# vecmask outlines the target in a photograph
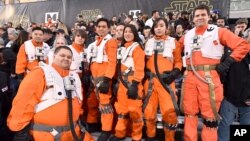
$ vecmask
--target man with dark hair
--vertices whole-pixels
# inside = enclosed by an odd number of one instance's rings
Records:
[[[220,110],[220,114],[222,118],[221,122],[219,124],[218,133],[219,141],[226,141],[230,140],[230,127],[236,119],[236,116],[238,120],[240,125],[250,125],[250,86],[250,55],[248,52],[247,55],[239,62],[233,63],[228,71],[229,72],[224,72],[223,82],[224,94],[224,98],[221,104]],[[231,49],[227,48],[225,48],[223,57],[222,61],[230,55],[231,55],[232,51]],[[249,28],[244,34],[244,38],[248,41],[248,44],[250,42],[249,37],[249,30],[250,32]],[[243,34],[238,35],[242,37]]]
[[[126,15],[126,18],[124,20],[124,24],[129,24],[132,20],[133,22],[133,16],[131,15]]]
[[[176,29],[176,26],[181,24],[183,26],[184,30],[187,30],[192,28],[189,21],[189,13],[187,11],[183,11],[181,12],[181,16],[177,21],[176,19],[175,26]]]
[[[89,45],[87,55],[89,59],[87,60],[91,60],[90,66],[90,70],[93,78],[96,91],[98,100],[99,98],[99,110],[101,114],[102,133],[101,134],[98,139],[98,141],[107,141],[111,133],[113,121],[113,111],[114,113],[113,107],[111,103],[112,94],[111,89],[111,82],[113,77],[114,77],[116,69],[116,54],[118,45],[114,38],[113,40],[111,36],[111,35],[108,34],[110,29],[110,24],[108,19],[104,18],[101,18],[97,20],[96,25],[96,31],[98,35],[98,36],[97,40],[93,43]]]
[[[239,36],[242,37],[243,37],[243,34],[246,29],[248,25],[248,20],[246,19],[238,19],[235,24],[235,28],[234,33]]]
[[[153,23],[156,19],[160,17],[160,14],[158,10],[153,10],[152,13],[152,17],[146,21],[145,26],[149,26],[152,27]]]
[[[184,123],[184,141],[198,141],[198,135],[197,131],[198,121],[198,113],[201,113],[203,119],[203,127],[201,135],[203,141],[217,141],[218,139],[217,132],[218,124],[221,119],[220,115],[218,113],[223,97],[223,86],[221,83],[219,75],[223,75],[223,73],[227,72],[232,64],[243,59],[245,55],[249,52],[250,46],[245,40],[237,36],[227,29],[217,27],[216,25],[208,24],[210,11],[209,7],[205,5],[199,5],[194,10],[193,15],[194,19],[193,20],[195,27],[187,32],[180,40],[180,43],[184,45],[185,62],[182,64],[187,64],[186,72],[184,76],[181,107],[183,109],[185,116]],[[228,47],[232,49],[232,53],[221,63],[221,59],[224,52],[224,47]]]
[[[142,13],[139,13],[137,18],[137,22],[139,26],[139,31],[142,32],[145,25],[144,20],[143,22],[142,15],[143,17]]]
[[[14,137],[14,141],[31,141],[27,139],[32,139],[36,141],[60,141],[58,140],[67,141],[79,141],[79,137],[82,141],[94,141],[92,137],[83,129],[78,121],[81,113],[82,115],[82,111],[81,107],[83,98],[82,93],[81,81],[78,75],[75,71],[71,71],[70,68],[73,54],[70,48],[66,46],[60,46],[54,50],[53,62],[51,66],[41,62],[40,66],[32,70],[24,79],[20,85],[19,90],[13,101],[13,105],[7,120],[8,126],[12,131],[17,131]],[[81,132],[84,134],[82,140]],[[25,136],[27,140],[24,139]]]
[[[220,27],[225,27],[226,25],[226,18],[222,17],[218,17],[217,21],[216,22],[217,26]]]
[[[43,29],[44,34],[43,37],[43,41],[49,45],[51,48],[53,45],[55,37],[53,36],[53,32],[49,29]]]
[[[50,49],[50,48],[47,44],[43,42],[43,31],[40,27],[36,27],[32,29],[32,39],[25,42],[21,46],[17,55],[16,69],[16,73],[18,76],[20,80],[22,80],[25,74],[29,72],[38,65],[39,61],[46,61],[47,59],[47,55]]]

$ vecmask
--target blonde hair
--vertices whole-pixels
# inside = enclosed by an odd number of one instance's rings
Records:
[[[69,45],[68,44],[67,40],[63,37],[59,37],[55,38],[53,45],[53,49],[55,49],[57,40],[60,39],[64,40],[65,44],[65,45]]]

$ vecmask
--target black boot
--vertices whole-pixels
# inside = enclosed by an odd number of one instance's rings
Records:
[[[155,141],[155,137],[147,137],[145,141]]]
[[[111,133],[110,131],[102,131],[100,136],[99,136],[97,141],[108,141],[109,137],[110,137]]]
[[[121,141],[122,140],[126,138],[119,138],[115,136],[114,136],[112,137],[111,137],[109,141]]]

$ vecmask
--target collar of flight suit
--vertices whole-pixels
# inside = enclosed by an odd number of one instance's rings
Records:
[[[64,69],[60,67],[54,63],[52,63],[52,67],[59,73],[61,77],[64,77],[68,75],[69,73],[69,69]]]

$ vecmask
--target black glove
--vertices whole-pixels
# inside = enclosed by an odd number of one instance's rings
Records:
[[[111,79],[107,77],[103,77],[102,83],[101,81],[99,88],[98,86],[98,88],[100,93],[102,93],[107,94],[109,90],[110,84],[109,84]]]
[[[132,84],[129,84],[128,87],[127,95],[129,99],[133,99],[134,100],[138,98],[138,86],[139,82],[138,82],[134,80],[133,79]]]
[[[228,56],[225,60],[218,65],[216,67],[216,71],[219,73],[221,82],[224,83],[226,80],[227,74],[231,65],[235,62],[237,62],[230,56]]]
[[[82,77],[82,81],[83,85],[89,85],[91,82],[91,76],[89,72],[85,72]]]
[[[181,72],[180,69],[176,68],[175,68],[171,71],[166,73],[168,76],[164,78],[163,79],[164,82],[169,85],[170,84],[178,77]]]
[[[225,60],[216,66],[216,70],[220,75],[224,76],[228,72],[231,65],[232,64],[236,62],[236,60],[230,56],[228,56]]]
[[[30,126],[28,125],[20,131],[17,132],[14,136],[13,141],[33,141],[33,139],[31,135],[29,134]]]
[[[17,74],[18,83],[19,82],[21,82],[24,78],[24,73],[20,73],[22,74]]]
[[[89,72],[88,72],[84,73],[84,75],[82,77],[83,89],[84,87],[85,94],[87,94],[89,90],[92,83],[91,80],[91,76]]]

